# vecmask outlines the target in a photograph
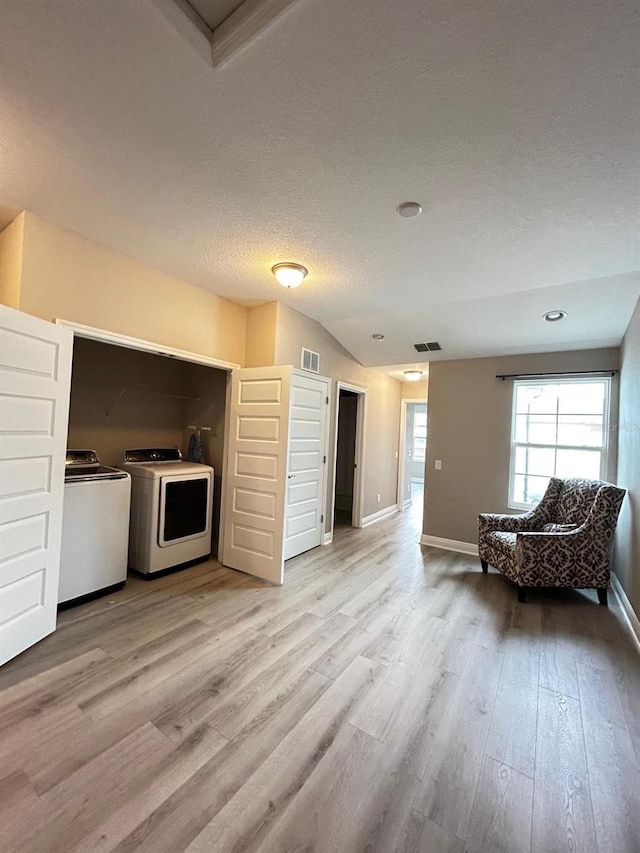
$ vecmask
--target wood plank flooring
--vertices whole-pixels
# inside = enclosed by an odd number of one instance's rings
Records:
[[[288,562],[284,587],[274,588],[212,562],[151,582],[133,578],[122,592],[60,614],[59,631],[0,670],[0,850],[5,853],[66,853],[92,851],[190,853],[501,853],[638,853],[640,849],[640,657],[623,627],[614,601],[608,610],[597,605],[595,594],[572,591],[532,594],[527,605],[518,604],[512,587],[497,573],[482,574],[475,558],[418,546],[419,508],[361,530],[339,529],[334,542]]]

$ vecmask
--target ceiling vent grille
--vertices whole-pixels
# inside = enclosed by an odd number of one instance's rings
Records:
[[[319,372],[319,353],[310,350],[302,347],[301,360],[301,369],[318,374]]]
[[[420,353],[441,351],[442,347],[437,341],[430,342],[414,344],[416,351]]]

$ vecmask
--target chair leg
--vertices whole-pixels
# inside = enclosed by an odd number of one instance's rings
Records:
[[[486,574],[488,571],[488,562],[485,560],[481,558],[480,560],[482,569],[482,572]]]
[[[519,585],[517,585],[517,596],[518,602],[522,603],[526,603],[526,598],[527,592],[526,588]]]
[[[608,606],[608,592],[607,588],[598,588],[597,591],[598,596],[599,604],[603,606]]]

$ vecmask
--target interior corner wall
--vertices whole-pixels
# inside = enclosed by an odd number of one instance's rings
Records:
[[[276,331],[278,303],[274,301],[266,304],[250,308],[247,312],[246,349],[244,366],[251,367],[269,366],[275,364]]]
[[[627,491],[619,519],[616,542],[615,571],[636,613],[640,619],[640,305],[639,301],[623,341],[621,352],[620,397],[618,428],[618,470],[617,483]]]
[[[434,362],[430,363],[425,491],[424,534],[467,543],[477,543],[477,517],[480,512],[517,512],[508,507],[511,424],[513,383],[496,379],[496,374],[511,374],[603,370],[619,368],[620,349],[613,348],[488,358]],[[617,449],[616,432],[610,432],[609,478],[615,479]],[[616,422],[618,407],[618,382],[612,382],[611,421]],[[442,460],[442,470],[435,470],[435,460]]]
[[[278,302],[275,356],[275,364],[292,364],[299,367],[302,346],[319,353],[320,357],[319,373],[323,376],[365,388],[368,392],[367,427],[365,437],[363,517],[366,517],[388,507],[397,505],[397,457],[400,422],[401,383],[389,376],[362,366],[321,324]],[[335,437],[335,386],[331,393],[329,471],[333,473]],[[331,512],[332,494],[327,494],[327,514]],[[333,485],[329,476],[329,491]]]
[[[16,309],[20,308],[20,300],[22,265],[25,213],[23,212],[0,232],[0,303]]]
[[[20,299],[19,310],[49,320],[59,318],[240,364],[244,363],[247,320],[247,309],[112,250],[80,235],[55,226],[28,212],[25,216]]]
[[[102,465],[116,466],[121,463],[123,449],[145,446],[182,446],[183,428],[186,420],[185,403],[179,396],[183,393],[182,362],[151,353],[141,352],[97,341],[75,337],[74,345],[69,422],[68,447],[96,449]],[[120,393],[106,388],[125,388],[153,392],[148,394]]]

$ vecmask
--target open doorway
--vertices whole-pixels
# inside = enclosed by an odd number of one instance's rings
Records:
[[[399,498],[398,503],[405,509],[412,506],[422,507],[424,499],[425,468],[427,433],[427,402],[404,400],[403,405],[401,429],[401,447],[399,473]]]
[[[365,390],[339,382],[337,386],[336,416],[335,473],[334,479],[333,522],[334,532],[342,529],[362,526],[361,488],[364,426],[363,426],[366,396]]]
[[[230,371],[239,365],[107,331],[63,321],[56,321],[74,330],[74,340],[67,447],[93,448],[104,466],[117,467],[121,465],[125,448],[178,448],[186,461],[201,462],[213,468],[211,504],[211,554],[217,554],[220,523],[227,403],[227,388]],[[191,456],[191,436],[199,437],[199,456]]]
[[[356,461],[355,460],[357,416],[358,394],[342,388],[339,392],[338,407],[338,421],[336,451],[336,473],[334,519],[334,529],[353,526],[353,499]]]

